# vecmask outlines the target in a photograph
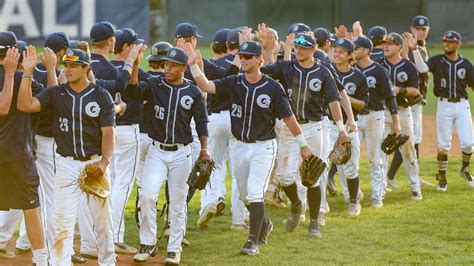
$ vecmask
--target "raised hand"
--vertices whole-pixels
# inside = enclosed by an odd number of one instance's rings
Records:
[[[413,35],[410,33],[406,32],[402,34],[402,36],[404,40],[404,42],[406,42],[409,48],[412,50],[416,49],[417,45],[417,41]]]
[[[356,37],[363,36],[363,31],[362,27],[360,23],[360,21],[355,21],[352,26],[353,35],[354,39]]]
[[[17,48],[13,47],[8,49],[5,57],[3,62],[3,66],[5,70],[5,72],[10,74],[15,73],[18,67],[18,63],[20,55]]]
[[[343,25],[338,26],[340,27],[335,28],[335,33],[338,38],[346,38],[347,36],[347,32],[348,32],[347,28]]]
[[[37,56],[36,51],[34,46],[30,45],[29,45],[23,53],[23,59],[22,66],[25,74],[32,74],[36,65],[37,65]]]
[[[124,103],[121,97],[121,95],[120,93],[116,93],[115,97],[115,101],[114,101],[116,105],[118,105],[120,109],[120,112],[118,113],[120,116],[124,115],[127,105],[125,102]]]
[[[142,44],[137,44],[139,45],[135,45],[130,51],[128,56],[127,61],[134,62],[136,61],[139,56],[140,53],[143,53],[144,47],[146,47],[146,45]]]
[[[198,56],[191,43],[185,43],[184,46],[184,50],[185,52],[188,56],[188,65],[191,66],[197,63],[198,57]]]
[[[57,63],[57,57],[53,50],[47,47],[46,47],[42,58],[42,62],[46,69],[53,69],[56,67]]]
[[[251,41],[252,39],[252,28],[248,27],[246,27],[240,32],[239,33],[239,45],[247,41]]]
[[[179,38],[176,42],[176,47],[179,48],[183,49],[184,51],[186,42],[184,39],[185,38]]]

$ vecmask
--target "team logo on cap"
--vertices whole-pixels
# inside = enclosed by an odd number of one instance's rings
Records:
[[[244,43],[242,46],[242,50],[246,50],[248,47],[248,43]]]
[[[313,91],[316,92],[320,91],[321,87],[321,80],[317,78],[313,78],[315,79],[311,79],[308,84],[309,88]]]
[[[376,86],[376,81],[375,77],[371,76],[369,76],[365,79],[367,79],[367,84],[369,88],[375,88]]]
[[[355,93],[356,89],[356,85],[354,83],[350,82],[349,82],[345,84],[344,87],[348,95],[353,95]]]
[[[340,45],[344,43],[344,39],[340,38],[342,39],[338,39],[337,41],[337,45],[338,44]]]
[[[152,53],[153,55],[157,55],[158,53],[158,49],[155,47],[152,48]]]
[[[406,82],[408,80],[408,76],[407,73],[402,71],[402,72],[397,73],[397,75],[396,76],[398,81],[401,82]]]
[[[269,108],[271,101],[270,97],[269,96],[265,94],[262,94],[258,96],[256,101],[258,106],[262,108]]]
[[[170,53],[170,57],[175,57],[177,53],[176,50],[172,50]]]
[[[420,25],[424,25],[425,21],[423,18],[420,18],[418,22],[419,22]]]
[[[298,31],[298,27],[296,24],[292,29],[293,33],[294,32]]]
[[[462,68],[457,71],[457,75],[459,79],[464,79],[466,75],[466,70],[463,68]]]
[[[190,110],[192,105],[194,101],[191,96],[186,95],[184,96],[180,99],[180,103],[183,108],[187,110]]]
[[[74,55],[74,52],[71,50],[70,50],[66,53],[66,57],[67,55],[68,57]]]
[[[101,108],[100,107],[97,102],[89,102],[85,107],[85,111],[88,116],[93,117],[98,117],[100,113]]]

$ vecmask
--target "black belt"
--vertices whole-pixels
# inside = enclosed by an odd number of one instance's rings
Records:
[[[178,145],[166,145],[162,144],[158,142],[155,144],[155,142],[153,139],[152,143],[155,147],[156,146],[165,151],[177,151],[178,149]],[[189,144],[184,144],[184,146],[188,145]],[[158,145],[157,145],[158,143],[160,144]]]
[[[240,139],[238,140],[244,143],[256,143],[256,141],[254,140],[246,140]]]
[[[358,113],[361,115],[366,115],[370,113],[370,111],[366,109],[363,110]]]
[[[300,119],[296,121],[300,124],[306,124],[310,122],[310,120],[306,119]]]
[[[68,158],[72,158],[74,160],[83,162],[88,161],[89,161],[93,158],[92,157],[96,156],[100,156],[101,155],[93,154],[95,155],[84,156],[86,157],[79,156],[81,157],[75,156],[68,156],[60,155],[63,157]]]
[[[460,102],[467,99],[463,98],[448,98],[440,97],[440,99],[441,101],[446,100],[449,102],[454,103]]]

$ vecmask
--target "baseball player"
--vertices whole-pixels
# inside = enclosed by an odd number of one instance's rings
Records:
[[[462,37],[457,31],[448,31],[443,34],[443,39],[444,54],[437,55],[432,57],[425,63],[417,48],[416,39],[410,38],[409,45],[413,53],[416,65],[418,70],[423,73],[432,72],[434,80],[434,93],[438,100],[436,118],[436,132],[438,151],[437,157],[438,163],[438,172],[437,176],[438,184],[438,191],[446,192],[447,188],[447,178],[446,174],[448,163],[448,153],[451,147],[452,128],[455,126],[460,141],[462,152],[462,165],[460,170],[460,174],[470,187],[474,188],[474,182],[469,168],[472,151],[472,122],[469,102],[467,101],[468,95],[466,90],[467,86],[474,87],[474,71],[471,62],[459,55],[458,51],[462,44]]]
[[[340,128],[339,141],[347,137],[341,117],[341,113],[339,103],[340,97],[334,77],[329,70],[318,61],[314,60],[313,55],[316,49],[316,40],[308,34],[299,33],[294,40],[294,45],[296,60],[278,62],[264,66],[262,71],[276,77],[284,84],[297,119],[315,155],[323,159],[328,158],[323,155],[323,112],[324,104],[328,103],[333,117]],[[287,231],[293,231],[299,223],[303,207],[297,192],[297,186],[295,181],[297,176],[298,158],[295,154],[296,143],[294,137],[290,135],[287,127],[282,127],[280,139],[279,164],[283,189],[291,202],[291,210],[286,222]],[[310,213],[309,235],[316,237],[322,237],[317,223],[321,205],[321,190],[319,181],[315,186],[307,189],[307,201]]]
[[[371,207],[380,209],[383,205],[383,177],[384,177],[381,145],[384,137],[384,132],[385,120],[391,119],[391,134],[400,135],[400,124],[399,120],[398,109],[387,70],[379,64],[370,60],[370,54],[372,50],[372,43],[368,37],[360,36],[354,40],[355,49],[354,56],[357,61],[355,67],[361,71],[366,78],[369,91],[369,100],[366,108],[359,112],[358,119],[358,124],[360,143],[364,138],[366,144],[370,170],[371,188]],[[389,115],[385,117],[384,110],[388,110]]]
[[[400,118],[401,133],[408,135],[409,139],[400,149],[405,167],[407,177],[408,177],[411,190],[411,199],[417,201],[422,200],[421,187],[421,181],[419,175],[419,170],[418,161],[414,147],[413,140],[413,122],[411,110],[412,98],[419,97],[418,83],[419,79],[415,65],[408,60],[401,57],[401,47],[404,39],[397,33],[390,33],[384,37],[384,58],[380,59],[381,65],[386,68],[389,73],[389,77],[392,82],[394,91],[399,109],[398,113]],[[387,135],[390,129],[392,121],[385,119],[385,135]],[[388,169],[388,161],[387,156],[383,156],[384,161],[384,169]],[[388,112],[385,113],[387,118],[389,116]]]
[[[383,44],[384,36],[388,35],[387,34],[387,29],[386,31],[385,27],[379,26],[375,26],[368,30],[367,36],[372,42],[373,47],[371,52],[370,59],[373,61],[377,61],[380,59],[384,57]]]
[[[416,102],[411,107],[413,118],[413,130],[414,136],[413,140],[417,154],[417,158],[419,159],[419,145],[422,139],[422,117],[423,105],[426,104],[426,98],[429,81],[429,77],[428,73],[419,73],[419,89],[422,96],[412,100]],[[429,32],[429,21],[427,17],[419,15],[415,17],[412,22],[411,31],[417,42],[417,47],[425,63],[429,57],[426,44],[426,39]],[[395,175],[403,161],[399,150],[396,150],[393,157],[387,176],[388,187],[392,189],[398,188],[395,179]],[[402,50],[402,55],[414,63],[413,52],[406,46],[407,42],[404,42]],[[408,38],[408,33],[404,33],[401,37]]]
[[[95,77],[99,79],[110,80],[114,80],[117,74],[117,70],[107,59],[108,55],[114,51],[115,45],[115,30],[112,23],[105,21],[95,23],[90,30],[91,46],[92,46],[91,53],[91,59],[92,61],[91,66]]]
[[[178,48],[169,48],[165,58],[165,77],[149,78],[137,84],[137,75],[133,76],[129,84],[129,90],[135,90],[139,97],[153,105],[153,115],[149,125],[149,135],[153,140],[147,155],[142,176],[142,190],[140,196],[141,217],[140,226],[140,239],[141,247],[139,252],[134,257],[134,262],[144,262],[151,256],[155,256],[157,251],[156,236],[156,205],[160,188],[164,181],[168,181],[170,201],[169,210],[170,232],[167,250],[166,264],[179,264],[182,250],[181,244],[185,233],[187,210],[186,199],[188,191],[187,179],[192,167],[192,145],[193,137],[191,131],[191,119],[194,118],[196,131],[201,145],[199,154],[202,159],[210,159],[207,150],[207,114],[203,97],[198,88],[183,79],[187,64],[188,58],[184,51]]]
[[[355,47],[353,43],[349,40],[344,38],[340,38],[335,42],[334,59],[337,74],[350,98],[355,118],[357,113],[365,109],[369,100],[369,93],[366,79],[363,73],[357,69],[352,67],[353,61],[353,54]],[[358,131],[349,133],[352,150],[350,159],[346,164],[337,166],[342,186],[344,195],[348,200],[348,214],[351,216],[358,216],[361,210],[361,206],[359,200],[359,178],[358,174],[359,170],[360,145]],[[331,128],[331,138],[332,142],[336,142],[338,131],[337,127],[334,123]]]
[[[14,32],[0,32],[0,81],[2,85],[2,90],[0,94],[0,133],[2,131],[0,155],[0,171],[2,175],[0,179],[0,210],[18,209],[23,210],[26,228],[33,251],[33,262],[37,265],[48,265],[48,252],[46,244],[40,210],[40,201],[38,193],[39,178],[33,156],[33,136],[30,123],[30,115],[22,111],[16,106],[21,79],[32,79],[32,71],[28,74],[17,71],[18,60],[20,56],[16,48],[17,40]],[[0,249],[1,257],[14,257],[12,253],[7,251],[3,244]],[[36,94],[44,87],[35,81],[32,86]],[[53,66],[49,71],[54,77],[55,71]]]
[[[55,243],[52,254],[52,265],[71,265],[71,256],[74,233],[74,227],[78,212],[81,192],[78,188],[77,179],[83,167],[90,162],[98,167],[99,171],[108,177],[108,165],[112,157],[114,142],[114,103],[109,93],[104,89],[88,81],[87,73],[91,70],[89,64],[90,58],[85,51],[74,49],[67,52],[62,58],[68,83],[49,88],[36,97],[31,97],[31,79],[23,78],[20,90],[18,105],[21,109],[27,112],[38,112],[44,109],[52,108],[55,121],[54,135],[57,146],[57,153],[54,194],[55,202]],[[99,264],[115,265],[113,234],[112,213],[110,199],[100,200],[95,197],[88,197],[87,204],[93,220],[95,235],[97,235]],[[37,61],[34,47],[29,46],[23,64],[25,75],[32,74]]]
[[[328,53],[330,49],[331,43],[330,41],[331,35],[330,31],[324,28],[320,27],[313,30],[313,33],[318,45],[318,48],[314,55],[315,59],[319,59],[321,61],[329,63],[330,62],[329,58]]]
[[[264,195],[275,159],[277,151],[274,128],[276,118],[283,119],[292,135],[296,136],[295,143],[301,156],[305,158],[311,155],[311,151],[293,114],[284,90],[279,83],[260,72],[260,68],[263,63],[262,48],[258,43],[246,41],[240,46],[238,54],[242,64],[243,75],[236,75],[213,81],[208,81],[196,64],[196,56],[191,47],[187,45],[187,52],[193,54],[190,61],[192,74],[199,87],[205,92],[212,94],[219,98],[225,98],[229,100],[231,108],[230,112],[232,133],[235,138],[231,144],[231,155],[241,199],[246,205],[250,212],[250,223],[248,240],[240,251],[241,255],[254,255],[259,253],[259,245],[267,243],[269,235],[273,227],[272,222],[265,216]]]

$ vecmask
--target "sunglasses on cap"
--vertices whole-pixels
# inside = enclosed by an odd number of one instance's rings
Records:
[[[63,61],[68,61],[75,62],[79,60],[79,57],[78,56],[73,54],[74,55],[64,55],[63,57]]]
[[[383,41],[388,42],[397,43],[394,37],[389,35],[385,35],[383,38]]]
[[[294,44],[308,46],[312,46],[314,45],[310,42],[304,39],[300,38],[294,40]]]
[[[245,54],[239,54],[239,57],[242,61],[242,59],[249,60],[250,60],[256,57],[255,55]]]

